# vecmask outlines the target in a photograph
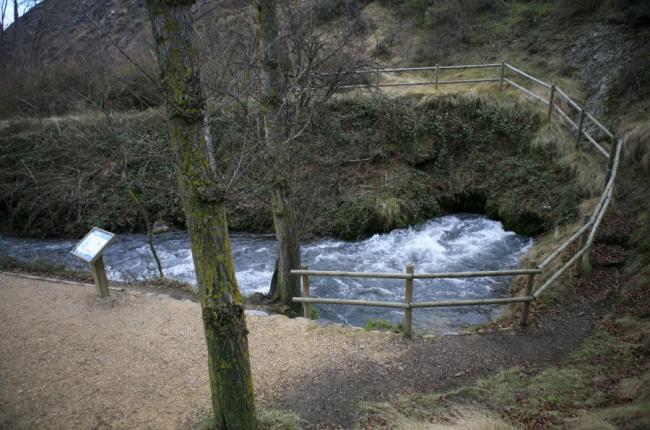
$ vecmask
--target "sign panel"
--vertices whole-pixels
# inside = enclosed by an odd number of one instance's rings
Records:
[[[95,261],[115,236],[114,234],[102,229],[95,227],[93,227],[89,233],[74,247],[71,253],[85,261],[91,263]]]

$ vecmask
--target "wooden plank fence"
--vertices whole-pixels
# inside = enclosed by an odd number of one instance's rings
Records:
[[[311,304],[355,305],[404,309],[404,336],[412,336],[412,311],[417,308],[495,305],[523,303],[520,325],[527,326],[530,304],[557,282],[572,267],[575,273],[580,273],[580,264],[588,262],[589,254],[600,225],[611,202],[622,150],[622,141],[556,85],[547,83],[507,63],[490,64],[416,67],[408,68],[389,68],[353,71],[346,75],[374,75],[375,79],[373,83],[340,86],[341,89],[425,85],[433,85],[436,89],[440,84],[481,83],[499,83],[500,89],[507,85],[548,106],[547,119],[551,121],[554,111],[569,126],[569,130],[575,133],[575,145],[580,148],[583,136],[600,155],[608,159],[606,170],[606,185],[592,214],[582,220],[582,225],[565,241],[538,264],[532,263],[529,268],[492,271],[417,273],[413,264],[407,264],[403,273],[386,273],[310,270],[307,266],[291,271],[292,275],[302,277],[303,297],[294,297],[293,301],[303,304],[305,318],[311,318]],[[414,279],[440,279],[482,277],[501,277],[505,276],[527,276],[527,281],[523,296],[517,297],[463,300],[413,302]],[[389,302],[311,297],[310,292],[310,277],[366,278],[381,279],[404,279],[405,302]],[[468,70],[473,69],[493,69],[498,71],[498,76],[469,79],[440,80],[441,71],[450,70]],[[394,83],[380,81],[382,74],[399,74],[434,71],[434,81]],[[551,263],[567,252],[575,242],[579,242],[573,256],[554,272],[550,272]],[[606,140],[600,142],[588,132],[587,128],[600,130]],[[544,283],[535,289],[535,277],[542,274],[546,275]],[[523,84],[515,81],[515,77],[534,84],[530,89]],[[563,109],[564,102],[579,116],[574,120],[571,112]],[[536,87],[542,87],[548,94],[548,99],[542,94],[535,92]],[[321,76],[339,75],[326,73]]]

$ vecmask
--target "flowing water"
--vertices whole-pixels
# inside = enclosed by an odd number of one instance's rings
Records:
[[[404,272],[406,263],[413,262],[416,273],[486,270],[513,268],[532,243],[532,239],[502,230],[502,225],[483,216],[462,214],[441,217],[413,227],[376,235],[366,240],[351,242],[329,239],[320,239],[304,243],[301,250],[303,263],[315,270],[333,270],[383,272]],[[238,283],[243,293],[268,292],[274,266],[275,252],[275,239],[270,235],[232,234],[231,238]],[[156,276],[156,266],[143,234],[121,234],[106,251],[104,259],[109,279],[125,281]],[[465,279],[445,279],[415,280],[413,298],[417,301],[423,301],[504,297],[508,295],[508,278],[469,278]],[[385,280],[313,277],[311,281],[311,294],[318,297],[392,301],[404,301],[404,280]],[[23,239],[0,236],[0,251],[20,260],[40,259],[74,268],[85,268],[85,264],[69,253],[76,241]],[[496,316],[497,308],[490,306],[454,308],[416,309],[413,316],[415,328],[422,330],[443,332],[454,331],[460,327],[488,322]],[[196,284],[188,235],[183,230],[156,235],[155,244],[167,277]],[[396,324],[403,319],[403,310],[395,309],[332,305],[318,305],[320,318],[353,325],[363,325],[368,318],[384,318]]]

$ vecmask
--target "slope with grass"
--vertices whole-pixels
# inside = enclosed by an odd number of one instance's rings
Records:
[[[648,362],[650,283],[650,263],[649,182],[650,141],[647,123],[650,99],[647,72],[650,68],[647,42],[650,13],[647,2],[609,2],[595,0],[574,2],[499,2],[498,6],[475,11],[462,25],[447,22],[429,2],[419,2],[429,12],[418,15],[438,26],[438,32],[455,25],[464,36],[443,47],[452,48],[442,59],[426,47],[414,56],[426,62],[465,63],[488,58],[513,62],[569,90],[625,141],[625,157],[614,203],[597,238],[593,253],[591,275],[582,278],[564,277],[545,299],[536,303],[532,311],[534,325],[543,326],[558,315],[571,310],[589,313],[588,305],[601,304],[605,312],[584,344],[559,363],[519,366],[445,390],[395,398],[388,402],[364,405],[360,428],[412,430],[423,428],[500,428],[641,429],[650,427],[650,407],[647,389],[650,366]],[[541,237],[529,258],[535,259],[545,253],[546,247],[566,236],[569,224]],[[550,123],[545,133],[533,141],[543,147],[559,141]],[[577,169],[586,164],[574,153],[562,157],[563,161]],[[456,2],[436,2],[451,10]],[[498,325],[508,326],[515,321],[507,318]],[[584,305],[584,309],[575,310],[576,303]],[[586,212],[588,200],[580,209]]]
[[[566,151],[561,130],[542,122],[542,115],[501,97],[448,96],[419,99],[356,95],[338,97],[329,102],[324,112],[290,148],[295,165],[291,180],[304,234],[354,239],[373,233],[402,228],[450,211],[481,212],[504,222],[506,228],[525,234],[537,234],[576,218],[578,200],[594,196],[603,180],[597,162],[585,151]],[[142,217],[128,192],[134,189],[154,219],[181,227],[184,222],[174,179],[172,157],[158,111],[148,113],[29,121],[11,121],[2,126],[0,169],[2,177],[0,211],[3,232],[35,236],[56,235],[77,236],[92,224],[118,231],[143,229]],[[248,125],[254,120],[248,111],[234,109],[213,116],[215,139],[220,149],[216,157],[224,163],[229,192],[229,224],[235,230],[270,231],[272,224],[266,196],[266,172],[255,141],[247,148],[240,143],[251,139]],[[584,167],[575,170],[574,157],[579,157]]]

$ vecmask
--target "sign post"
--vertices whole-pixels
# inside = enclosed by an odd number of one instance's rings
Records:
[[[79,242],[76,245],[70,253],[89,263],[94,280],[97,287],[99,296],[103,298],[109,296],[108,282],[107,279],[102,255],[104,251],[110,243],[115,238],[115,234],[94,226],[89,233]]]

